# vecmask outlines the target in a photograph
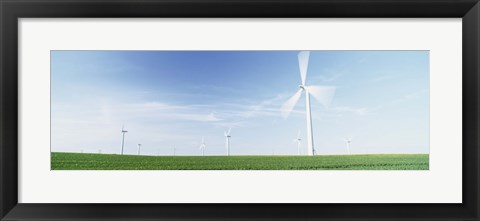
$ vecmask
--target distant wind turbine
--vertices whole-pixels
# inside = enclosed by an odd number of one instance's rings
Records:
[[[125,136],[125,133],[129,132],[123,128],[125,127],[122,125],[122,132],[121,130],[122,135],[121,150],[121,155],[123,155],[124,150],[124,146],[125,138],[124,140]]]
[[[226,139],[226,144],[227,156],[230,156],[230,148],[229,143],[230,143],[229,141],[231,136],[230,133],[231,132],[231,128],[230,127],[228,131],[224,131],[224,135]]]
[[[321,104],[327,108],[330,104],[335,92],[335,87],[329,86],[309,86],[305,85],[310,51],[303,51],[298,54],[299,63],[301,78],[301,85],[299,85],[299,90],[289,99],[285,102],[281,108],[282,114],[286,119],[300,98],[302,93],[305,92],[306,104],[306,110],[307,132],[307,155],[315,155],[314,147],[313,134],[312,120],[311,116],[310,95],[311,95]]]
[[[137,144],[137,155],[140,155],[141,147],[142,144]]]
[[[352,140],[351,136],[350,138],[346,139],[348,138],[344,138],[345,143],[346,141],[346,145],[347,149],[349,155],[350,153],[350,144]]]
[[[302,140],[300,137],[300,131],[298,131],[297,138],[293,140],[294,144],[296,141],[297,145],[297,149],[298,153],[296,154],[300,155],[301,140]]]
[[[202,156],[205,156],[205,153],[206,145],[204,141],[204,137],[202,135],[202,142],[200,146],[201,152],[202,150]]]

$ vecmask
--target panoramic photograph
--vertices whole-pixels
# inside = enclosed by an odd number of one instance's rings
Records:
[[[99,51],[51,50],[51,170],[429,170],[429,51],[339,51],[333,50],[291,51]]]

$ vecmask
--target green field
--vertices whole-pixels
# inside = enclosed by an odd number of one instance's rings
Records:
[[[337,155],[315,156],[203,156],[146,156],[99,154],[74,153],[61,153],[55,152],[51,154],[51,169],[54,170],[429,170],[429,154],[380,154],[358,155]]]

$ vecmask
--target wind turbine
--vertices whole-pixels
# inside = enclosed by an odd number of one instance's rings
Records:
[[[344,138],[344,140],[346,143],[348,154],[350,154],[350,144],[352,140],[351,136],[350,138],[346,139],[348,138]]]
[[[297,138],[293,140],[294,144],[296,141],[297,145],[298,155],[300,155],[301,140],[302,140],[300,137],[300,131],[298,131]]]
[[[321,86],[305,85],[310,51],[303,51],[298,54],[298,58],[300,70],[301,80],[301,85],[299,85],[299,90],[289,99],[282,105],[281,109],[283,117],[286,119],[300,98],[302,93],[305,92],[306,108],[307,135],[307,155],[315,155],[314,147],[313,134],[312,120],[311,116],[310,95],[311,95],[321,104],[327,108],[330,104],[335,92],[335,87],[329,86]]]
[[[140,155],[141,147],[142,144],[137,144],[137,155]]]
[[[123,155],[124,147],[125,133],[129,132],[125,130],[123,124],[122,126],[122,132],[121,130],[122,135],[121,150],[121,155]]]
[[[202,135],[202,145],[201,143],[200,148],[202,151],[202,156],[205,156],[205,151],[206,145],[204,141],[204,137]]]
[[[230,156],[229,142],[231,135],[230,136],[231,128],[229,128],[228,132],[226,131],[224,131],[224,135],[226,139],[226,146],[227,152],[227,156]]]

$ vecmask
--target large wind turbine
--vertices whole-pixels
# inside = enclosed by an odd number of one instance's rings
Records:
[[[346,139],[348,138],[344,138],[344,140],[346,143],[348,154],[350,154],[350,144],[352,140],[351,136],[350,138]]]
[[[125,130],[123,125],[122,127],[122,132],[121,130],[122,135],[121,150],[121,155],[123,155],[124,147],[125,133],[129,132]]]
[[[319,86],[305,85],[310,51],[303,51],[298,54],[298,58],[300,70],[301,80],[301,85],[299,85],[299,90],[288,100],[284,104],[281,109],[283,117],[286,119],[300,98],[302,93],[305,92],[306,106],[307,135],[307,155],[315,155],[314,147],[313,134],[310,101],[310,94],[321,104],[326,107],[330,105],[332,99],[335,92],[335,87],[329,86]]]
[[[229,156],[230,155],[229,142],[231,135],[230,136],[231,129],[230,127],[228,131],[224,131],[224,135],[226,139],[226,144],[227,156]]]
[[[297,138],[292,141],[297,143],[297,147],[298,155],[300,155],[301,140],[302,140],[300,137],[300,131],[298,131]]]
[[[205,156],[205,153],[206,145],[204,141],[204,137],[202,135],[202,142],[200,146],[201,152],[202,150],[202,156]]]

